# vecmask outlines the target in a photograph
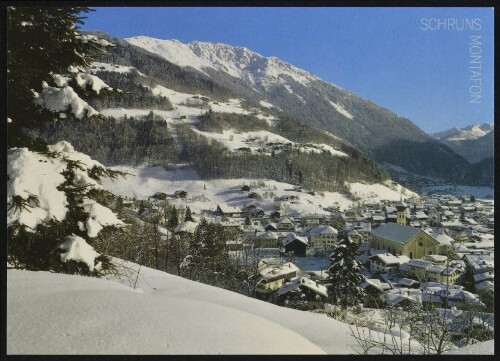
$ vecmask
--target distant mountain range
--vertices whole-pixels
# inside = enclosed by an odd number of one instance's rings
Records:
[[[380,164],[388,163],[420,175],[440,178],[457,183],[465,182],[477,184],[492,183],[490,179],[482,180],[468,174],[473,170],[477,174],[477,166],[473,169],[469,161],[443,142],[428,135],[409,120],[318,77],[304,70],[287,63],[275,57],[265,57],[246,48],[217,43],[197,42],[185,44],[175,40],[164,40],[141,36],[124,39],[112,38],[101,32],[93,33],[112,40],[117,46],[101,59],[104,63],[136,68],[140,75],[133,81],[154,90],[156,86],[163,86],[169,92],[190,94],[209,98],[209,103],[215,112],[219,103],[237,100],[244,109],[251,109],[259,116],[265,114],[280,121],[269,128],[261,128],[297,142],[300,134],[295,122],[304,125],[305,142],[330,144],[333,148],[346,152],[349,147],[361,150],[364,159],[373,158]],[[237,120],[212,117],[210,121],[211,127],[221,122],[230,127]],[[123,78],[114,85],[120,87],[130,97],[137,92],[137,84],[133,85],[135,90],[127,92]],[[345,164],[341,166],[347,173],[351,167]],[[380,174],[377,170],[374,167],[370,174]],[[292,128],[282,126],[291,121]],[[258,131],[256,124],[251,131]],[[352,179],[356,174],[348,174]]]
[[[435,139],[443,141],[454,141],[471,140],[478,139],[493,131],[494,129],[494,123],[485,123],[481,124],[476,124],[472,125],[462,128],[458,128],[454,127],[450,129],[443,131],[428,134]]]
[[[461,155],[471,163],[476,163],[494,156],[494,123],[484,123],[482,124],[476,124],[461,128],[457,128],[455,127],[441,132],[431,133],[430,135],[436,139],[441,141],[447,145],[457,153]]]

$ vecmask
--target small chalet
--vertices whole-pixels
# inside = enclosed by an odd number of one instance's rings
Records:
[[[278,247],[278,236],[276,233],[269,231],[265,231],[267,232],[261,232],[256,234],[254,240],[254,247],[257,248],[274,248]]]
[[[414,297],[413,297],[406,293],[397,293],[398,290],[392,290],[393,292],[381,295],[381,299],[389,306],[397,305],[404,309],[410,309],[414,307],[419,304],[418,300]]]
[[[166,200],[167,198],[167,194],[163,192],[158,192],[154,193],[151,197],[151,198],[159,200]]]
[[[276,293],[275,298],[277,304],[283,304],[285,300],[298,300],[307,302],[308,308],[323,308],[323,304],[327,299],[328,295],[326,286],[321,285],[318,281],[314,281],[307,277],[297,276],[282,286]]]
[[[378,279],[370,279],[366,278],[364,282],[360,286],[365,292],[365,298],[363,304],[368,307],[378,307],[381,300],[381,296],[385,291],[384,287],[382,286],[382,282]],[[386,283],[384,283],[386,289],[391,287]]]
[[[448,284],[455,284],[462,274],[458,269],[451,267],[447,267],[440,265],[434,265],[427,270],[427,274],[426,276],[428,281],[432,281],[437,282]]]
[[[326,222],[326,216],[323,214],[306,214],[308,215],[303,215],[301,218],[303,224],[312,226],[316,225],[325,224]]]
[[[409,261],[401,264],[399,268],[400,273],[405,277],[413,278],[424,282],[427,278],[427,271],[433,266],[431,262],[420,259],[412,259]]]
[[[256,292],[262,296],[268,295],[282,287],[286,281],[296,277],[297,273],[299,270],[292,262],[285,263],[281,263],[279,259],[270,258],[266,258],[259,261],[258,268],[256,286]]]
[[[289,219],[290,218],[284,217],[276,224],[276,227],[278,231],[287,231],[291,232],[295,231],[295,227],[294,223]]]
[[[188,193],[186,191],[182,190],[178,190],[174,192],[174,198],[179,199],[183,199],[187,198]]]
[[[307,234],[310,246],[319,249],[329,249],[331,250],[337,241],[338,232],[334,227],[320,225],[313,228],[307,232]]]
[[[250,186],[246,185],[243,185],[241,189],[242,192],[249,192],[250,190]]]
[[[217,205],[217,210],[213,213],[217,216],[226,217],[237,217],[241,216],[242,213],[240,209],[239,209],[222,204],[223,205]]]
[[[275,223],[271,222],[269,222],[263,225],[265,231],[270,231],[275,232],[277,231],[277,227]]]
[[[306,249],[308,245],[308,241],[306,237],[297,236],[295,233],[289,233],[286,237],[282,242],[282,244],[285,253],[293,252],[295,256],[305,256],[306,252]]]
[[[369,257],[370,261],[370,271],[372,274],[383,273],[394,274],[398,273],[401,264],[409,261],[410,259],[404,255],[396,256],[389,253],[382,253],[380,254],[376,254]]]

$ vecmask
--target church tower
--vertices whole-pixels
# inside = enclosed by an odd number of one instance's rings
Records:
[[[395,205],[397,212],[397,224],[405,225],[407,224],[406,211],[408,207],[402,200],[402,195],[400,201],[395,204]]]

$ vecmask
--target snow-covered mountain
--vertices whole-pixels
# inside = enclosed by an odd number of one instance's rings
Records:
[[[294,81],[306,86],[312,81],[320,79],[306,71],[285,62],[276,57],[265,57],[244,47],[235,47],[222,43],[214,43],[197,41],[185,44],[176,40],[165,40],[142,36],[138,36],[124,39],[131,44],[143,48],[162,57],[175,64],[185,67],[191,67],[205,73],[209,69],[225,72],[229,75],[243,80],[250,84],[260,86],[268,89],[276,85],[287,85]]]
[[[195,82],[197,86],[211,82],[229,90],[234,96],[256,104],[270,103],[284,115],[310,127],[326,131],[334,135],[380,162],[387,162],[419,174],[454,179],[462,179],[469,166],[465,160],[446,146],[429,136],[409,120],[398,116],[392,112],[320,78],[302,69],[274,57],[265,57],[246,48],[217,43],[202,42],[182,43],[176,40],[164,40],[141,36],[124,39],[123,46],[132,51],[139,49],[176,65],[184,71],[202,77]],[[121,65],[131,65],[147,75],[147,71],[135,60]],[[212,91],[213,87],[206,87],[207,91]],[[163,76],[155,72],[155,76]]]
[[[475,124],[462,128],[453,127],[453,128],[438,132],[430,133],[432,137],[438,140],[445,141],[452,141],[469,140],[481,138],[490,132],[494,130],[494,123],[485,123],[481,124]]]
[[[462,156],[471,163],[477,163],[490,158],[493,158],[494,154],[494,123],[485,123],[481,124],[476,124],[461,128],[452,128],[441,132],[431,133],[431,136],[447,145],[458,154]],[[477,169],[473,172],[477,178]]]

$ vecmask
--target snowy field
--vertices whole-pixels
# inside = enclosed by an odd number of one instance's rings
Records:
[[[326,316],[284,308],[228,291],[209,286],[141,266],[136,290],[130,287],[135,281],[138,265],[127,263],[131,277],[108,280],[43,272],[33,272],[13,270],[8,270],[8,281],[7,354],[240,354],[338,354],[353,353],[353,340],[348,334],[348,326]]]
[[[188,205],[196,213],[208,209],[215,210],[218,204],[226,204],[232,207],[241,207],[252,202],[257,202],[261,208],[267,211],[274,211],[274,196],[293,195],[300,197],[296,203],[287,203],[287,206],[292,214],[330,214],[323,209],[337,204],[342,210],[353,206],[353,201],[338,192],[324,192],[320,194],[312,195],[301,192],[294,191],[292,185],[272,180],[252,179],[227,179],[205,180],[199,179],[195,171],[189,168],[171,167],[168,171],[164,167],[144,166],[139,167],[119,166],[111,168],[133,174],[125,179],[121,178],[115,181],[105,180],[103,184],[105,188],[118,195],[141,199],[145,199],[157,192],[172,194],[177,190],[186,190],[189,195],[187,202],[183,200],[175,200],[180,204]],[[389,187],[389,185],[352,183],[350,188],[362,199],[373,202],[384,199],[391,200],[399,200],[401,186]],[[241,187],[245,184],[251,186],[251,191],[261,194],[263,200],[257,201],[248,197],[248,193],[242,192]],[[405,196],[409,196],[414,193],[407,191]]]
[[[267,114],[263,113],[261,109],[257,108],[245,108],[242,104],[240,99],[229,99],[225,101],[216,101],[202,94],[192,94],[180,92],[158,85],[150,89],[154,95],[167,97],[173,106],[174,110],[170,111],[153,110],[154,113],[163,117],[168,122],[181,116],[192,117],[197,117],[207,112],[209,108],[218,113],[232,113],[249,115],[250,114],[254,115],[259,118],[267,121],[271,125],[276,118]],[[135,116],[148,114],[150,110],[144,109],[108,108],[100,111],[105,116],[123,117],[124,115],[131,116]]]

